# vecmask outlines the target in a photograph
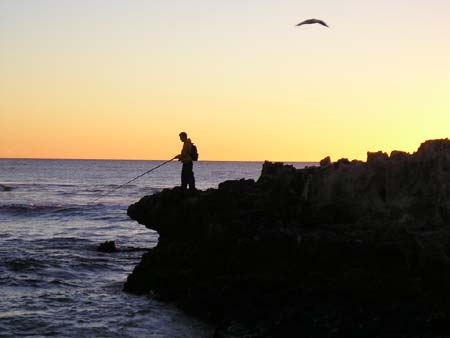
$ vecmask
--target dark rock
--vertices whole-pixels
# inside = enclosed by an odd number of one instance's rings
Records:
[[[399,151],[392,151],[389,157],[390,160],[397,161],[403,161],[407,160],[407,159],[409,155],[407,152]]]
[[[144,251],[148,251],[151,249],[147,248],[136,247],[124,246],[120,246],[115,243],[115,241],[106,241],[102,243],[97,247],[97,251],[109,253],[122,252],[131,252]]]
[[[338,166],[348,164],[351,162],[346,158],[341,158],[343,159],[339,159],[336,163],[336,167],[340,167]]]
[[[369,164],[378,163],[382,163],[389,159],[389,156],[385,153],[380,151],[378,152],[368,152],[367,155],[367,163]]]
[[[450,291],[450,140],[436,140],[424,142],[416,153],[369,153],[367,162],[340,160],[332,165],[299,169],[279,163],[265,162],[259,179],[222,182],[217,189],[190,192],[175,188],[145,197],[128,208],[128,216],[160,234],[159,244],[143,256],[124,286],[125,291],[136,293],[152,292],[192,313],[215,322],[220,328],[253,327],[253,336],[280,337],[415,337],[430,337],[436,333],[449,332],[450,300],[447,295]]]
[[[119,250],[117,246],[116,245],[115,241],[106,241],[102,243],[97,247],[97,251],[110,253],[114,252],[118,252]]]
[[[320,167],[329,167],[327,166],[331,165],[331,160],[330,156],[327,156],[327,157],[321,160],[320,163]]]
[[[0,184],[0,191],[11,191],[12,189],[13,188],[2,184]]]

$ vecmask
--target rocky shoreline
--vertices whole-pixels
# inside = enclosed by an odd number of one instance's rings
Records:
[[[443,337],[450,333],[450,168],[450,139],[425,141],[414,154],[395,151],[389,155],[381,152],[369,154],[366,162],[342,159],[336,162],[324,159],[319,166],[300,169],[278,163],[265,162],[259,180],[225,181],[216,189],[192,192],[174,188],[144,198],[129,207],[128,216],[160,234],[159,244],[143,256],[124,286],[125,291],[138,294],[151,292],[165,300],[174,302],[186,311],[217,324],[216,336],[226,333],[244,334],[253,337]]]

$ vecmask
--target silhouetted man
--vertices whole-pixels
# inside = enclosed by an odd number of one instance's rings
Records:
[[[181,154],[177,155],[176,158],[183,163],[181,175],[181,187],[185,190],[189,184],[189,189],[194,190],[195,188],[195,180],[193,170],[193,161],[191,157],[192,146],[192,142],[187,136],[186,132],[181,132],[179,135],[180,139],[183,143]]]

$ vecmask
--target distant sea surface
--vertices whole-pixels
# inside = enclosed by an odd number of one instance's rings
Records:
[[[52,160],[0,159],[0,337],[108,337],[193,338],[212,337],[213,328],[204,323],[186,315],[172,305],[163,303],[151,296],[134,296],[121,291],[127,276],[138,262],[144,251],[123,251],[116,253],[100,253],[95,248],[104,241],[113,240],[124,249],[147,249],[157,245],[158,234],[129,219],[126,213],[127,207],[144,196],[179,185],[181,166],[179,162],[170,162],[126,186],[116,189],[121,185],[165,161]],[[199,162],[193,166],[198,189],[216,188],[220,182],[232,179],[251,178],[257,180],[262,168],[262,162]],[[315,163],[290,163],[299,168]]]

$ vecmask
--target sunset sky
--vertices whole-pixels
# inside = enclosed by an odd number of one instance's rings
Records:
[[[328,155],[333,158],[365,159],[367,151],[415,150],[424,140],[450,137],[450,0],[340,0],[229,0],[225,1],[203,0],[0,0],[0,157],[33,158],[170,159],[182,149],[177,133],[185,130],[198,146],[201,160],[246,160],[317,161]],[[321,18],[329,24],[329,29],[319,25],[296,27],[297,23],[309,18]]]

